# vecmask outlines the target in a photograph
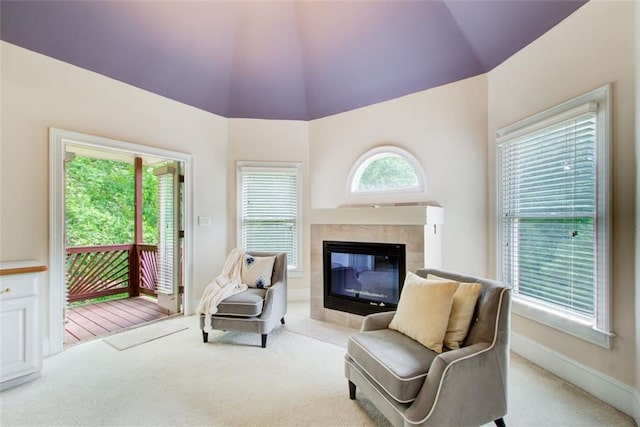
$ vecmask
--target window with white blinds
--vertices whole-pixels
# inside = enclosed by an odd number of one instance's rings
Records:
[[[565,108],[556,109],[537,120],[528,119],[523,127],[505,132],[498,140],[498,191],[500,222],[500,267],[502,280],[512,285],[514,293],[518,298],[544,306],[547,312],[557,311],[565,318],[572,318],[608,333],[608,285],[606,268],[607,246],[603,240],[607,239],[606,223],[600,217],[606,207],[602,200],[606,186],[606,160],[598,157],[607,155],[607,150],[603,150],[606,122],[603,118],[603,102],[591,101],[578,104],[568,103]]]
[[[179,172],[176,165],[167,165],[155,169],[153,173],[157,176],[158,184],[158,231],[157,262],[157,273],[156,292],[164,294],[173,294],[177,292],[180,262],[179,255],[179,194],[177,189],[179,180]]]
[[[238,168],[240,230],[239,234],[242,248],[247,251],[280,252],[286,252],[289,270],[300,270],[300,238],[301,168],[299,164],[267,164],[240,162]]]

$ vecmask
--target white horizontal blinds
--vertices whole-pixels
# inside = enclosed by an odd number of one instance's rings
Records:
[[[176,268],[177,254],[175,249],[177,244],[176,221],[177,210],[175,189],[176,185],[176,175],[173,167],[161,167],[155,171],[158,181],[158,226],[157,269],[157,275],[156,292],[166,294],[173,294],[176,281],[177,272]]]
[[[503,250],[503,278],[513,284],[516,293],[560,307],[573,313],[591,318],[595,316],[596,263],[595,254],[597,198],[596,193],[596,114],[584,113],[548,127],[519,136],[500,145]]]
[[[288,170],[282,169],[272,171],[264,170],[249,170],[242,171],[242,244],[244,249],[248,251],[287,252],[288,266],[297,267],[297,220],[298,214],[297,173],[295,169]]]

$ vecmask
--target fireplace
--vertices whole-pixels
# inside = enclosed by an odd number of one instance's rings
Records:
[[[323,241],[324,308],[342,311],[360,315],[365,315],[378,312],[396,310],[406,271],[406,251],[405,244],[395,243],[382,243]]]
[[[441,266],[441,246],[444,209],[437,206],[416,205],[412,206],[349,207],[312,209],[310,219],[310,317],[315,320],[323,321],[356,329],[362,326],[363,316],[348,312],[325,308],[325,288],[324,279],[331,270],[325,272],[325,267],[323,250],[325,241],[355,242],[379,242],[405,245],[405,263],[406,271],[415,271],[424,267],[432,267],[437,268]],[[399,285],[404,283],[404,272],[400,271]],[[327,299],[332,300],[333,294],[329,294]]]

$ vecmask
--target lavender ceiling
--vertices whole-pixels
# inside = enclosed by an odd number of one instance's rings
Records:
[[[390,99],[487,72],[550,29],[584,4],[585,0],[541,0],[317,1],[99,1],[2,1],[0,5],[0,36],[3,40],[225,117],[310,120]]]

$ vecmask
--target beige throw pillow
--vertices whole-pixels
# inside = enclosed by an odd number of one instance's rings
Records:
[[[271,280],[273,272],[273,268],[276,256],[260,257],[245,254],[243,260],[241,275],[242,283],[246,284],[250,287],[263,289],[272,286]]]
[[[442,353],[443,345],[443,339],[446,332],[454,294],[459,286],[458,282],[453,281],[429,280],[422,278],[411,272],[408,272],[405,281],[396,312],[390,324],[389,328],[400,332],[419,342],[426,347],[438,353]]]
[[[461,283],[453,297],[453,301],[446,333],[443,342],[444,346],[450,349],[459,349],[468,332],[474,313],[477,300],[482,290],[482,284],[478,283]],[[447,281],[450,280],[429,274],[427,278],[433,280],[440,280]]]

